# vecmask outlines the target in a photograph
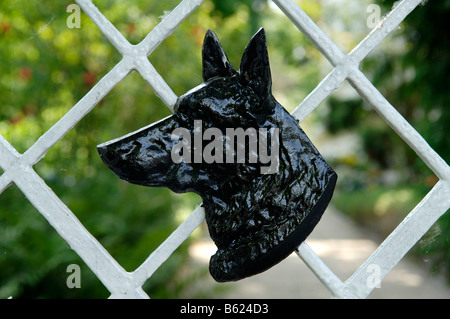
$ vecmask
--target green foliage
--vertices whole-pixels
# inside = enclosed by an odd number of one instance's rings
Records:
[[[333,202],[335,206],[353,218],[357,222],[378,232],[380,236],[387,236],[403,219],[416,205],[426,193],[421,187],[399,186],[392,188],[388,188],[381,186],[373,186],[369,188],[360,188],[348,193],[338,189],[334,195]]]

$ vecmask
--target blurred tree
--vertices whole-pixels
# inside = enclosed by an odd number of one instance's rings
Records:
[[[260,16],[258,12],[264,7],[266,1],[262,0],[242,0],[238,1],[234,0],[212,0],[214,7],[213,13],[217,14],[224,18],[228,17],[238,11],[242,10],[242,6],[247,8],[243,10],[249,11],[249,32],[252,36],[256,32],[259,27]]]

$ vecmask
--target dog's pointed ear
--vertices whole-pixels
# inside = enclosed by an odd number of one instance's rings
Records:
[[[268,54],[266,40],[265,32],[262,27],[252,38],[246,48],[243,55],[240,66],[240,74],[241,80],[248,84],[255,90],[257,94],[261,94],[261,96],[266,96],[271,94],[271,88],[272,84],[270,67]]]
[[[236,72],[229,61],[221,45],[217,36],[212,30],[208,30],[206,33],[203,45],[202,55],[203,65],[203,77],[204,81],[208,81],[210,79],[214,77],[224,77],[231,76],[236,73]]]

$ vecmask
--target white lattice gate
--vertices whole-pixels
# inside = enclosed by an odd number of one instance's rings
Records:
[[[204,220],[203,208],[196,209],[134,272],[127,272],[86,229],[69,209],[33,169],[34,165],[85,116],[122,80],[133,70],[137,70],[162,101],[171,109],[178,98],[151,64],[147,58],[163,40],[171,34],[183,20],[202,4],[203,0],[184,0],[151,31],[139,45],[131,45],[90,0],[75,0],[78,4],[123,56],[122,60],[52,127],[44,134],[24,154],[20,154],[0,135],[0,167],[5,171],[0,177],[0,194],[13,183],[17,185],[36,209],[40,212],[71,247],[85,262],[111,293],[111,298],[149,298],[142,288],[144,283],[181,244]],[[412,247],[450,206],[450,168],[422,137],[381,94],[358,68],[361,61],[413,10],[420,4],[422,0],[402,0],[359,45],[346,55],[336,46],[293,0],[272,0],[335,67],[294,111],[292,115],[301,121],[346,80],[350,83],[360,96],[372,106],[438,177],[439,181],[393,232],[347,281],[342,282],[313,251],[305,242],[300,246],[297,253],[330,291],[334,298],[366,298],[374,288],[367,284],[368,275],[367,266],[374,264],[379,265],[383,279]]]

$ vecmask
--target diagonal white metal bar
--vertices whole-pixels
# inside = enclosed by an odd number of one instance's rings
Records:
[[[348,79],[350,83],[355,89],[385,120],[397,133],[418,155],[427,165],[440,179],[444,179],[450,182],[450,168],[446,163],[429,145],[425,140],[404,118],[385,98],[373,85],[362,72],[358,71],[351,74]]]
[[[5,172],[0,179],[0,189],[1,191],[13,182],[17,185],[32,204],[47,220],[70,246],[86,263],[89,267],[112,293],[122,292],[124,287],[128,287],[129,275],[109,254],[98,242],[84,227],[69,209],[45,183],[33,169],[13,147],[0,135],[0,153],[1,165]]]
[[[175,104],[178,97],[155,69],[146,56],[142,56],[144,57],[135,58],[135,68],[140,74],[147,83],[148,83],[155,93],[172,112]]]
[[[385,37],[398,27],[398,26],[406,17],[411,12],[423,1],[419,0],[404,0],[400,3],[385,17],[379,23],[361,43],[356,46],[346,58],[338,48],[292,0],[273,0],[280,8],[328,59],[336,67],[300,105],[293,112],[301,121],[313,110],[335,89],[347,78],[350,77],[349,81],[361,95],[371,102],[372,106],[376,108],[380,105],[387,106],[378,111],[384,110],[384,117],[396,131],[422,158],[438,176],[443,177],[440,172],[446,171],[447,164],[428,145],[424,140],[386,100],[365,76],[356,67],[372,50],[380,44]],[[365,94],[361,90],[371,90]],[[343,65],[341,71],[339,69]]]
[[[22,160],[25,163],[32,166],[43,158],[49,149],[65,136],[78,122],[94,108],[96,104],[110,92],[124,77],[128,75],[132,68],[123,59],[104,77],[73,107],[53,126],[37,140],[35,144],[30,147],[24,154]]]
[[[398,263],[404,256],[420,239],[437,220],[441,216],[450,208],[450,183],[440,180],[428,194],[413,210],[364,263],[358,269],[347,281],[345,285],[346,293],[362,298],[367,297],[373,289],[373,285],[367,285],[368,276],[370,275],[366,270],[369,265],[378,265],[380,268],[380,280],[382,280]]]
[[[203,221],[205,217],[204,207],[198,206],[191,214],[145,261],[131,274],[136,286],[142,286],[148,278],[150,278],[153,274],[172,254],[190,235]]]
[[[281,10],[296,26],[330,62],[334,66],[338,65],[345,57],[345,55],[314,22],[293,0],[272,0]]]
[[[15,150],[15,148],[5,140],[1,134],[0,137],[0,159],[3,159],[0,163],[0,167],[5,171],[7,171],[18,159],[21,155]]]
[[[399,24],[422,0],[404,0],[393,9],[372,31],[366,38],[347,55],[342,52],[308,16],[302,9],[291,0],[273,0],[279,7],[316,47],[329,60],[332,65],[336,67],[305,99],[291,114],[301,121],[306,118],[325,98],[329,96],[329,91],[337,89],[351,72],[358,71],[358,65],[386,36],[396,28]]]
[[[297,106],[291,114],[293,116],[301,122],[321,104],[326,98],[332,94],[332,92],[339,88],[346,79],[348,75],[352,70],[352,66],[343,65],[339,65],[333,69],[319,84],[301,103],[299,106]]]
[[[150,55],[155,48],[176,29],[181,22],[203,3],[204,0],[184,0],[169,14],[145,37],[143,41],[136,46],[132,45],[99,10],[92,2],[92,0],[75,0],[89,17],[99,28],[105,35],[108,39],[118,50],[123,56],[131,53],[130,47],[138,47],[141,54]]]
[[[339,279],[315,253],[305,241],[299,247],[296,253],[305,263],[318,278],[327,289],[331,292],[332,296],[337,298],[341,298],[350,297],[347,295],[345,295],[345,286],[343,282]]]
[[[131,45],[122,35],[101,13],[93,4],[88,1],[82,0],[77,0],[88,15],[99,27],[122,54],[125,60],[132,64],[134,69],[136,69],[152,88],[157,96],[172,110],[177,98],[171,89],[148,60],[143,58],[152,53],[155,48],[176,29],[178,25],[200,5],[205,0],[184,0],[168,15],[137,45]]]
[[[176,29],[183,20],[202,4],[204,0],[186,0],[182,2],[169,14],[136,46],[136,51],[140,53],[135,59],[135,68],[141,75],[147,83],[151,86],[155,93],[169,108],[172,111],[177,98],[176,95],[159,74],[150,62],[143,55],[149,56],[156,47]]]
[[[361,62],[377,45],[405,19],[408,14],[420,4],[422,0],[404,0],[395,7],[371,32],[360,44],[356,46],[348,56],[344,59],[341,52],[337,47],[292,0],[274,0],[302,32],[306,32],[311,40],[333,65],[339,64],[319,85],[305,100],[297,109],[303,114],[302,118],[319,105],[322,100],[328,96],[329,91],[335,89],[344,76],[335,70],[343,64],[353,66],[348,68],[346,76],[361,96],[382,114],[385,119],[396,131],[422,158],[439,177],[448,179],[448,166],[442,159],[407,122],[385,99],[373,85],[355,66]],[[308,113],[303,110],[305,104]],[[371,92],[362,92],[367,89]],[[334,76],[336,72],[339,76]]]
[[[330,62],[334,66],[341,64],[357,64],[363,60],[373,49],[405,19],[407,15],[419,5],[424,0],[403,0],[393,8],[367,36],[354,48],[350,54],[346,56],[337,46],[313,21],[293,0],[273,0],[282,11]]]
[[[153,29],[135,48],[136,55],[133,57],[135,61],[135,68],[152,88],[155,93],[168,107],[172,111],[177,98],[176,94],[172,90],[163,79],[146,57],[152,53],[154,49],[176,29],[182,21],[183,21],[196,9],[202,4],[204,0],[184,0]]]
[[[146,55],[150,55],[156,47],[176,29],[181,22],[201,5],[205,0],[184,0],[155,27],[144,39],[138,46]]]
[[[59,234],[84,261],[102,282],[111,293],[120,293],[128,287],[130,287],[129,280],[129,275],[111,256],[103,247],[85,228],[70,210],[46,184],[38,174],[33,170],[31,166],[16,165],[8,170],[8,174],[22,191],[35,208],[41,213]]]
[[[355,47],[349,55],[355,62],[359,63],[376,47],[384,40],[384,38],[397,28],[402,21],[424,0],[404,0],[394,5],[393,9],[389,12],[387,16],[383,17],[377,26],[373,28],[371,32]]]
[[[283,12],[328,60],[334,66],[340,65],[341,61],[345,61],[346,56],[295,2],[291,0],[272,0]],[[336,89],[340,86],[345,79],[348,73],[343,70],[337,71],[335,67],[302,102],[291,114],[301,122]]]
[[[75,0],[78,5],[82,8],[85,13],[97,26],[107,38],[117,49],[123,56],[129,52],[131,45],[127,40],[115,27],[99,10],[92,2],[92,0]]]
[[[348,77],[349,82],[362,97],[373,107],[398,134],[421,158],[440,179],[450,180],[450,169],[443,159],[434,151],[424,139],[401,115],[384,97],[373,85],[360,70],[354,70]],[[359,62],[377,46],[378,46],[385,37],[396,28],[400,22],[404,20],[409,13],[422,2],[419,0],[404,0],[392,10],[368,36],[349,54],[354,60]]]
[[[184,0],[168,15],[137,45],[131,45],[106,17],[89,0],[76,0],[85,12],[119,51],[123,55],[125,60],[133,66],[153,89],[155,93],[172,111],[177,97],[153,66],[145,57],[151,54],[155,48],[175,30],[181,22],[185,20],[204,0]]]

